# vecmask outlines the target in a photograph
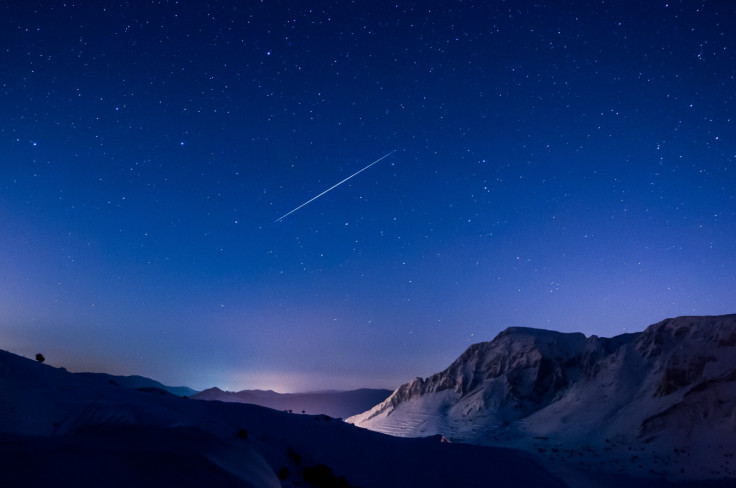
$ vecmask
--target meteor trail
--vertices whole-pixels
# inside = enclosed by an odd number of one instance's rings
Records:
[[[395,149],[388,153],[351,175],[319,194],[275,220],[274,223],[280,221],[289,215],[295,212],[340,185],[374,165],[394,153],[397,150]]]

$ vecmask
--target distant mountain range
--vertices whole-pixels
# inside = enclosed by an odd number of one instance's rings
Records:
[[[193,398],[203,400],[213,400],[254,404],[274,409],[296,413],[317,414],[323,414],[337,418],[346,418],[364,411],[388,397],[393,392],[389,390],[377,389],[361,389],[350,391],[332,391],[282,394],[271,391],[255,390],[245,390],[237,392],[230,392],[214,387],[195,394]]]
[[[562,477],[583,466],[579,486],[586,486],[585,471],[591,471],[670,479],[736,479],[736,315],[702,317],[678,317],[652,325],[644,331],[608,338],[527,328],[507,328],[492,341],[473,345],[445,370],[426,379],[418,378],[398,388],[391,396],[373,408],[347,420],[355,425],[398,436],[424,436],[440,434],[454,441],[519,448],[536,453],[551,470]]]

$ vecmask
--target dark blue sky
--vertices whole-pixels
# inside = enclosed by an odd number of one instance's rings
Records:
[[[237,1],[3,2],[0,15],[0,345],[28,356],[42,351],[52,364],[72,369],[148,375],[169,383],[237,389],[260,387],[287,391],[368,386],[389,387],[442,369],[471,343],[490,339],[507,326],[529,326],[610,336],[677,315],[733,313],[736,297],[736,6],[732,2],[618,1],[235,2]],[[274,220],[394,149],[392,155],[279,222]]]

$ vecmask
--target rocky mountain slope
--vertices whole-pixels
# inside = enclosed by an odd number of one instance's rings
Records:
[[[418,378],[398,388],[390,397],[367,412],[347,419],[356,425],[399,436],[420,436],[441,434],[453,440],[479,444],[511,446],[539,453],[559,475],[581,467],[592,470],[669,479],[736,479],[736,315],[702,317],[678,317],[649,326],[645,331],[608,338],[525,328],[508,328],[492,341],[473,345],[445,370],[426,379]]]

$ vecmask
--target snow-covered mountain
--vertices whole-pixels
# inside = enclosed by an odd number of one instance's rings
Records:
[[[375,389],[362,389],[347,391],[332,391],[297,393],[278,393],[273,391],[255,390],[245,390],[237,392],[224,391],[216,387],[194,394],[192,398],[203,400],[212,400],[255,404],[278,410],[310,414],[324,414],[336,418],[346,418],[365,411],[391,394],[391,390]]]
[[[442,443],[439,438],[401,439],[367,431],[325,416],[290,414],[254,405],[186,399],[147,388],[141,392],[85,375],[74,374],[0,350],[0,478],[3,487],[55,486],[60,487],[276,487],[469,487],[518,487],[564,488],[564,484],[540,467],[529,455],[509,449]]]
[[[353,424],[397,436],[422,436],[441,434],[452,440],[486,445],[509,446],[539,453],[552,471],[563,477],[583,466],[587,470],[671,479],[736,479],[736,315],[672,318],[648,327],[645,331],[608,338],[525,328],[507,328],[492,341],[471,346],[445,370],[426,379],[418,378],[398,388],[391,396],[368,411],[348,419]],[[578,480],[582,487],[590,480]]]

